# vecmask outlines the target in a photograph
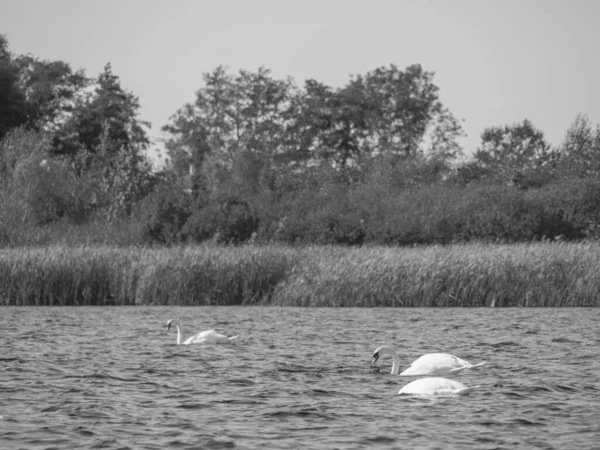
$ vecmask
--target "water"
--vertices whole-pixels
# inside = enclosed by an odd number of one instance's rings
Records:
[[[312,309],[264,307],[11,308],[0,308],[0,449],[130,448],[134,449],[253,448],[410,448],[415,449],[600,448],[600,309]],[[375,367],[370,366],[373,349],[382,344],[396,344],[406,365],[424,352],[449,351],[473,363],[487,360],[485,367],[461,373],[456,379],[468,385],[482,385],[469,396],[432,399],[397,396],[398,389],[410,380],[389,374],[392,359],[382,358]],[[182,318],[184,335],[209,328],[242,335],[238,344],[227,346],[175,346],[175,334],[165,335],[162,325],[170,318]]]

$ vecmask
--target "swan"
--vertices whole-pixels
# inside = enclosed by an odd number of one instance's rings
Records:
[[[209,330],[203,331],[186,339],[183,343],[181,342],[182,336],[181,327],[178,320],[174,319],[170,319],[166,325],[166,333],[168,334],[171,327],[175,327],[177,330],[177,345],[184,345],[205,343],[210,344],[220,344],[229,343],[239,337],[237,336],[228,337],[213,330]]]
[[[457,381],[439,377],[430,377],[416,380],[406,385],[399,390],[397,394],[440,396],[463,395],[468,394],[471,390],[480,387],[476,386],[470,388]]]
[[[478,367],[486,363],[484,362],[476,364],[472,364],[462,359],[450,354],[440,353],[431,353],[422,356],[412,362],[410,367],[402,372],[399,376],[445,375],[450,376],[456,374],[463,370]],[[374,351],[372,364],[376,363],[380,356],[385,355],[390,355],[393,359],[393,365],[391,373],[395,375],[399,373],[400,365],[400,359],[396,351],[391,346],[383,346],[378,348]]]

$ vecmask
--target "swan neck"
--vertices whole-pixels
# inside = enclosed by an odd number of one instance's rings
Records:
[[[391,372],[391,374],[396,375],[399,373],[400,365],[400,360],[399,356],[395,350],[391,348],[385,348],[385,353],[386,353],[391,356],[393,360],[393,364]]]
[[[400,365],[400,359],[397,353],[393,351],[392,356],[393,360],[393,364],[391,374],[397,375],[399,373]]]
[[[177,335],[177,345],[181,345],[181,330],[179,325],[177,324],[176,323]]]

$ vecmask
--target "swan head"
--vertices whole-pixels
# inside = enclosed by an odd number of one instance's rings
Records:
[[[372,365],[374,365],[378,360],[380,356],[379,351],[379,349],[376,349],[373,354]]]
[[[166,334],[168,334],[171,328],[177,325],[177,321],[174,319],[170,319],[165,326],[166,328]]]
[[[388,355],[394,355],[396,352],[391,347],[387,346],[383,346],[376,349],[373,354],[372,365],[373,365],[377,362],[380,357],[387,354]]]

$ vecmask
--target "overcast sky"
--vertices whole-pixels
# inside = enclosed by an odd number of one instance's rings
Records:
[[[481,133],[488,126],[511,124],[527,118],[544,133],[550,143],[558,145],[578,113],[587,114],[594,125],[600,122],[600,0],[210,0],[0,0],[0,33],[6,35],[14,54],[30,53],[42,59],[67,61],[74,69],[85,69],[88,76],[97,76],[108,61],[124,87],[140,98],[141,118],[152,122],[151,138],[160,140],[162,127],[180,106],[195,99],[195,91],[203,86],[202,75],[220,65],[253,71],[264,65],[277,78],[291,76],[299,86],[309,77],[340,88],[355,74],[362,74],[393,63],[401,69],[416,63],[437,74],[433,80],[440,89],[440,99],[463,123],[468,136],[462,143],[469,154],[478,146]]]

